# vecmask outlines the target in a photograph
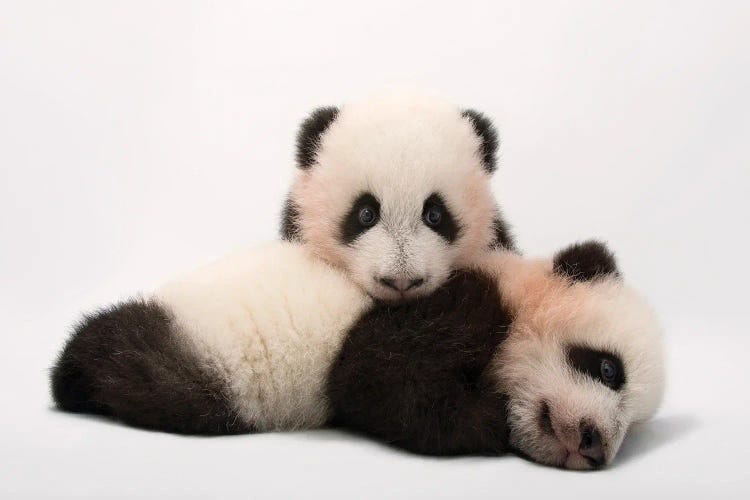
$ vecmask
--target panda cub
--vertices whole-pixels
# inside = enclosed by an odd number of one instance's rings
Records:
[[[630,424],[651,416],[661,399],[663,372],[659,329],[651,310],[638,295],[622,283],[611,255],[602,245],[594,243],[570,247],[551,260],[531,261],[506,251],[496,251],[477,261],[474,270],[457,273],[431,295],[400,303],[376,302],[338,269],[313,256],[304,245],[280,242],[224,259],[166,284],[149,297],[117,304],[84,318],[66,344],[52,372],[52,396],[61,410],[104,414],[138,427],[188,434],[223,434],[322,427],[330,422],[417,452],[439,454],[515,451],[540,462],[571,468],[596,468],[612,461]]]
[[[495,204],[491,193],[490,178],[496,167],[497,134],[491,122],[479,112],[461,109],[432,95],[400,90],[373,96],[338,107],[316,109],[302,124],[297,139],[297,174],[282,214],[281,235],[285,240],[304,242],[316,256],[343,270],[373,298],[400,301],[428,294],[445,282],[452,270],[468,266],[489,247],[514,248],[511,235]]]
[[[515,452],[541,463],[573,469],[596,469],[612,462],[631,424],[650,418],[661,402],[664,383],[664,364],[660,326],[648,304],[622,281],[612,254],[600,243],[592,241],[571,246],[557,253],[553,259],[526,259],[508,252],[494,252],[473,272],[460,272],[430,298],[397,307],[376,307],[356,323],[347,336],[329,374],[327,393],[332,408],[333,422],[417,453],[442,454]]]

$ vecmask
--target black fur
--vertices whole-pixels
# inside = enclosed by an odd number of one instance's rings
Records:
[[[485,170],[492,175],[496,169],[496,155],[499,145],[499,139],[498,134],[491,120],[481,113],[472,109],[467,109],[462,112],[462,116],[469,119],[473,126],[476,133],[482,141],[480,154],[482,158]]]
[[[507,449],[506,399],[497,389],[487,372],[488,364],[506,336],[511,320],[510,312],[503,308],[496,284],[489,279],[474,273],[460,272],[431,296],[400,305],[381,304],[360,319],[350,331],[329,374],[327,391],[334,413],[334,424],[370,435],[407,450],[426,454],[499,453]]]
[[[425,201],[423,207],[423,219],[426,213],[431,207],[435,207],[441,211],[442,215],[440,223],[435,226],[425,225],[451,243],[454,242],[458,236],[460,231],[460,227],[456,222],[441,195],[437,193],[432,193]]]
[[[252,427],[244,423],[231,408],[229,393],[219,373],[201,361],[176,326],[170,313],[156,302],[137,299],[112,306],[84,319],[76,329],[64,348],[52,372],[51,382],[53,399],[59,408],[66,411],[93,413],[111,416],[133,426],[184,434],[230,434],[253,431]]]
[[[575,281],[585,282],[608,276],[615,277],[620,276],[614,255],[604,243],[592,240],[574,244],[558,252],[553,259],[553,272],[565,276]]]
[[[359,213],[362,208],[368,207],[375,211],[379,218],[380,212],[380,204],[376,197],[370,193],[362,193],[353,202],[349,211],[341,221],[340,228],[341,239],[344,244],[348,244],[352,242],[368,230],[374,226],[366,226],[361,224],[359,220]]]
[[[282,240],[300,242],[302,241],[301,232],[298,219],[299,217],[299,209],[295,202],[292,199],[291,195],[288,195],[284,203],[281,216],[281,222],[280,233]]]
[[[338,115],[339,109],[335,107],[321,107],[313,111],[303,122],[300,127],[297,137],[297,149],[296,158],[298,167],[304,170],[309,168],[315,163],[317,152],[321,137]]]
[[[592,349],[584,346],[569,346],[567,350],[569,364],[578,371],[615,390],[619,390],[626,383],[626,376],[624,366],[619,356],[611,352]],[[614,380],[610,383],[605,381],[601,373],[601,366],[604,359],[611,361],[616,368],[617,374]]]
[[[518,252],[515,242],[515,238],[511,231],[510,226],[506,221],[498,208],[496,211],[496,215],[493,221],[493,230],[495,237],[489,246],[493,249],[504,249],[513,252]]]

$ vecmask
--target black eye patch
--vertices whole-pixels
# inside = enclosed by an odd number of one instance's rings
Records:
[[[620,358],[615,354],[610,352],[595,350],[587,347],[577,346],[570,346],[567,350],[568,361],[573,368],[614,390],[619,390],[624,384],[626,380],[624,367]]]
[[[349,211],[340,223],[341,239],[345,244],[350,244],[362,234],[378,223],[380,212],[380,203],[371,193],[367,192],[360,195],[354,200]]]
[[[460,232],[460,228],[453,218],[444,201],[441,195],[437,193],[432,193],[425,201],[423,207],[422,220],[425,225],[451,243],[456,240]]]

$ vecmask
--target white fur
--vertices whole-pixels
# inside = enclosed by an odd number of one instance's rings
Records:
[[[315,164],[299,173],[290,194],[300,213],[298,221],[303,239],[314,253],[334,265],[347,271],[354,281],[376,298],[399,299],[399,294],[379,283],[377,277],[423,278],[427,283],[406,296],[414,296],[429,293],[445,281],[451,270],[471,263],[490,244],[495,206],[490,190],[490,175],[484,170],[480,155],[481,142],[469,120],[462,116],[459,108],[436,97],[418,93],[397,91],[375,96],[343,106],[335,120],[322,136]],[[368,191],[379,200],[381,207],[380,222],[348,246],[340,241],[340,224],[357,196]],[[463,228],[458,240],[450,244],[422,223],[423,203],[434,192],[441,194],[457,223]]]
[[[551,272],[551,261],[525,259],[508,252],[493,252],[476,265],[483,271],[495,276],[503,299],[515,317],[508,338],[495,355],[492,367],[499,389],[508,395],[512,444],[540,462],[572,468],[589,468],[587,461],[576,452],[580,438],[578,431],[581,419],[593,422],[602,433],[607,463],[615,455],[630,424],[647,418],[656,410],[663,392],[663,359],[660,328],[646,302],[618,279],[602,279],[592,283],[571,283]],[[312,256],[304,245],[276,243],[255,250],[239,253],[182,277],[160,288],[155,296],[172,311],[187,341],[192,342],[206,363],[220,372],[231,387],[234,406],[241,418],[261,431],[319,427],[331,416],[325,393],[326,375],[351,326],[374,305],[371,298],[336,269]],[[619,353],[626,369],[626,385],[617,393],[572,369],[565,359],[565,347],[571,343]],[[539,423],[539,403],[544,400],[550,404],[555,437],[541,431]]]
[[[324,390],[327,371],[348,329],[371,305],[371,300],[339,271],[313,257],[301,246],[287,243],[275,243],[257,249],[238,253],[181,277],[161,287],[155,296],[173,312],[182,330],[209,364],[223,373],[232,390],[239,415],[259,430],[289,429],[321,426],[330,414]]]
[[[508,339],[495,360],[496,374],[510,400],[509,416],[512,426],[511,443],[541,462],[573,468],[589,468],[588,462],[577,453],[580,440],[579,425],[582,420],[593,423],[602,434],[606,462],[613,460],[631,423],[649,418],[656,410],[662,398],[664,382],[664,366],[661,328],[648,304],[632,289],[616,277],[604,278],[591,282],[572,283],[553,273],[551,261],[523,259],[510,253],[498,253],[491,256],[489,269],[497,273],[503,296],[515,317]],[[573,369],[567,361],[566,348],[572,344],[619,354],[624,365],[627,381],[620,391],[614,391]],[[540,404],[548,401],[555,438],[540,429]]]

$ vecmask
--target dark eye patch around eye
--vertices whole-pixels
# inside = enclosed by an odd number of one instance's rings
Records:
[[[349,211],[341,221],[340,226],[341,240],[346,244],[350,244],[365,232],[375,225],[376,223],[369,226],[363,225],[360,221],[360,212],[363,208],[368,207],[374,212],[376,217],[379,217],[380,211],[380,203],[369,191],[358,196],[352,204]]]
[[[614,390],[618,390],[625,384],[625,372],[623,364],[619,356],[611,352],[601,351],[581,346],[570,346],[567,350],[568,361],[573,368]],[[605,381],[602,375],[602,361],[608,360],[614,365],[616,372],[611,381]]]
[[[432,193],[424,202],[422,215],[423,219],[427,213],[431,208],[437,209],[441,212],[440,222],[435,225],[426,225],[432,230],[441,236],[446,240],[451,243],[457,239],[460,231],[460,227],[454,219],[441,195],[437,193]]]

